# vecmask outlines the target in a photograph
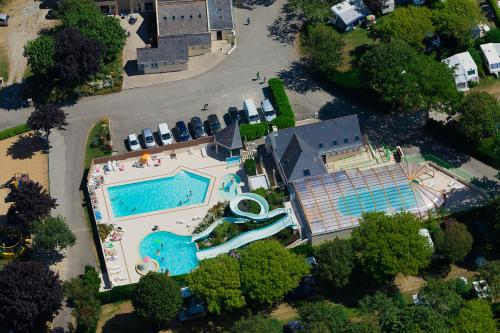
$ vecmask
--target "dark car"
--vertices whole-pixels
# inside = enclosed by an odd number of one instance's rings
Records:
[[[60,0],[43,0],[39,6],[39,8],[44,9],[57,9],[60,3]]]
[[[228,109],[229,121],[232,123],[236,122],[238,125],[242,123],[241,122],[239,111],[237,107],[231,107]]]
[[[213,135],[220,131],[221,127],[221,124],[217,115],[216,114],[212,114],[207,117],[207,122],[210,129],[211,134]]]
[[[205,137],[206,135],[203,125],[203,123],[200,117],[193,117],[190,123],[194,138],[197,139],[202,138],[200,137]]]
[[[47,13],[45,17],[48,20],[52,20],[57,18],[57,15],[55,10],[54,9],[50,9]]]
[[[176,126],[178,134],[178,141],[182,142],[185,141],[189,141],[191,138],[187,127],[184,121],[178,121],[176,124]]]

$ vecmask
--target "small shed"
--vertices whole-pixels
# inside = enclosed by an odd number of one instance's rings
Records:
[[[240,152],[243,147],[241,136],[238,124],[235,122],[225,128],[221,130],[214,135],[214,139],[217,153],[221,152],[225,153],[229,157],[235,156],[239,156]]]

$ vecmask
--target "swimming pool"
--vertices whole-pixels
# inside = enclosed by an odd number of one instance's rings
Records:
[[[376,188],[376,189],[369,191],[365,188],[341,197],[337,201],[337,208],[343,215],[360,217],[365,212],[379,211],[384,212],[398,212],[410,209],[416,207],[416,202],[413,190],[409,185],[401,185],[398,187]]]
[[[144,259],[146,256],[157,261],[159,265],[160,272],[164,272],[168,271],[171,276],[180,275],[188,273],[199,265],[196,255],[196,246],[194,242],[191,242],[191,236],[182,236],[164,231],[159,231],[148,234],[141,242],[139,249],[141,257]]]
[[[210,179],[204,177],[187,171],[181,171],[173,176],[152,180],[133,183],[109,187],[107,190],[109,195],[113,214],[115,218],[128,216],[160,210],[192,205],[204,202],[207,194]]]
[[[238,193],[238,187],[241,180],[239,176],[238,175],[234,173],[230,173],[223,176],[219,183],[218,188],[219,197],[224,200],[230,200],[235,197]]]

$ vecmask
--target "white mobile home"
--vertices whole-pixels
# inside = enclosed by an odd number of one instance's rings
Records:
[[[481,52],[486,63],[487,68],[489,73],[497,76],[500,71],[500,43],[488,43],[486,44],[480,45]]]
[[[354,5],[349,1],[345,1],[331,7],[332,18],[331,21],[333,25],[334,25],[342,32],[350,31],[363,22],[365,15]]]
[[[456,85],[457,90],[461,91],[465,91],[469,90],[469,82],[479,82],[478,70],[476,64],[469,53],[470,52],[462,52],[454,55],[442,61],[447,64],[449,68],[454,69],[454,77]]]

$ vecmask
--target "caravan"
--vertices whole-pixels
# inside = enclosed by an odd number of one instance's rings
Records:
[[[260,123],[260,119],[255,103],[252,99],[246,99],[245,101],[244,99],[243,107],[244,113],[249,124],[255,124]]]

